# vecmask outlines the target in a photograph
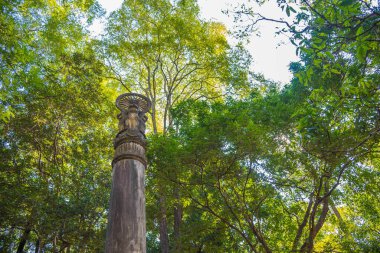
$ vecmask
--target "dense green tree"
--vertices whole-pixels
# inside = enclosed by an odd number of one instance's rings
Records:
[[[113,109],[110,103],[114,98],[114,92],[106,87],[101,78],[104,65],[96,58],[83,22],[90,21],[100,10],[98,5],[92,1],[2,1],[0,21],[1,45],[0,53],[1,65],[0,76],[1,106],[12,113],[11,117],[5,115],[6,122],[1,121],[0,130],[1,138],[0,183],[1,187],[0,244],[0,252],[23,252],[27,251],[42,252],[72,251],[81,252],[102,252],[103,242],[109,184],[109,163],[111,152],[109,141],[112,137],[108,119]]]
[[[188,172],[186,177],[182,177],[175,182],[189,201],[188,208],[195,207],[212,216],[226,225],[227,231],[236,233],[243,243],[234,252],[295,252],[327,251],[331,250],[348,251],[355,246],[357,251],[374,251],[377,245],[373,243],[376,237],[376,209],[372,209],[371,216],[366,215],[365,204],[368,198],[378,198],[375,192],[363,190],[358,191],[359,187],[367,187],[357,179],[368,181],[370,185],[378,183],[377,168],[371,164],[374,158],[367,152],[374,141],[364,144],[351,156],[346,155],[323,156],[316,153],[319,143],[313,145],[314,149],[306,148],[303,139],[324,141],[324,137],[302,135],[304,116],[298,113],[306,108],[305,101],[309,97],[299,98],[300,94],[310,94],[307,88],[296,80],[293,84],[280,91],[273,88],[268,90],[266,94],[254,92],[251,98],[241,102],[231,101],[225,104],[190,101],[177,108],[174,114],[175,121],[180,130],[176,138],[180,139],[180,145],[170,145],[180,147],[174,153]],[[371,230],[362,229],[360,225],[350,222],[354,212],[358,220],[363,221]],[[346,135],[352,136],[352,129],[347,128],[339,134],[341,139]],[[341,148],[349,144],[336,139],[334,145]],[[358,193],[366,196],[357,199]],[[359,239],[363,241],[355,244],[355,239]],[[356,229],[360,233],[352,236]],[[364,172],[369,178],[362,176]],[[166,158],[160,157],[161,162]],[[352,189],[355,186],[354,196]],[[343,242],[341,236],[345,238]]]
[[[245,190],[251,178],[247,175],[247,185],[239,186],[236,175],[250,172],[244,160],[228,162],[228,156],[241,149],[242,142],[235,146],[225,138],[235,131],[226,126],[226,122],[238,121],[239,115],[231,119],[228,113],[220,120],[207,125],[215,109],[217,118],[225,112],[212,108],[207,117],[198,115],[200,120],[186,121],[194,126],[201,135],[196,137],[205,142],[205,133],[218,133],[214,140],[216,152],[209,143],[204,151],[201,143],[195,150],[208,154],[204,159],[213,161],[220,154],[222,158],[219,162],[212,162],[212,170],[222,171],[222,175],[217,174],[210,181],[219,184],[210,186],[196,203],[240,233],[252,251],[298,251],[303,252],[341,250],[350,251],[353,247],[362,251],[377,251],[374,241],[377,237],[375,224],[379,216],[376,208],[371,210],[372,216],[367,216],[362,202],[369,198],[378,203],[375,196],[363,188],[364,181],[378,182],[377,154],[379,143],[379,134],[378,51],[378,8],[364,1],[301,1],[298,13],[293,2],[278,1],[287,14],[296,13],[295,23],[265,17],[244,6],[237,14],[250,16],[254,21],[253,26],[260,21],[270,21],[285,24],[283,31],[291,34],[293,43],[298,43],[302,62],[291,64],[296,78],[280,92],[270,93],[254,103],[260,105],[260,109],[254,113],[245,112],[239,105],[239,114],[249,116],[240,124],[231,125],[241,130],[243,140],[248,140],[250,146],[267,134],[272,141],[260,143],[267,149],[262,153],[252,152],[257,156],[255,172],[259,174],[252,183],[257,187],[263,182],[263,188],[254,189],[258,193],[268,189],[262,204],[270,203],[267,210],[274,211],[273,216],[282,213],[277,207],[282,206],[283,220],[276,226],[275,219],[253,219],[249,200],[244,200]],[[252,140],[243,126],[251,119],[257,124],[260,119],[267,123],[251,131],[258,134],[264,129],[268,129]],[[216,202],[211,203],[207,196],[214,188],[217,192]],[[348,222],[354,213],[356,220],[364,223],[367,229],[361,229],[361,224]],[[226,169],[236,171],[243,170],[228,179]],[[343,243],[333,226],[339,229],[346,236]],[[273,225],[277,229],[271,230],[268,226],[258,229],[261,223]],[[360,198],[350,189],[354,186],[364,198]],[[289,231],[285,238],[274,231]],[[216,131],[213,124],[222,126],[221,131]],[[268,128],[268,124],[274,124],[280,128]],[[232,149],[227,155],[225,148]],[[300,23],[306,26],[300,30]],[[295,219],[298,224],[290,224]],[[349,214],[344,217],[340,212]]]

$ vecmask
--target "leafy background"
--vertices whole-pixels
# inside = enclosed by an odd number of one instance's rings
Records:
[[[235,34],[241,42],[236,45],[228,45],[226,28],[221,24],[200,19],[198,3],[192,0],[124,1],[121,8],[108,15],[105,34],[94,39],[87,30],[92,21],[106,13],[96,1],[2,0],[0,20],[0,149],[0,252],[103,252],[111,181],[112,140],[116,133],[116,109],[113,103],[118,94],[132,91],[141,93],[152,100],[148,131],[149,149],[149,165],[146,172],[147,236],[148,252],[378,252],[380,239],[379,158],[380,107],[379,72],[380,9],[373,1],[353,0],[277,1],[278,6],[290,20],[267,18],[247,3],[228,11],[238,20],[247,20],[241,32]],[[294,78],[283,87],[250,69],[252,59],[245,47],[245,42],[260,22],[276,22],[280,33],[286,34],[297,49],[300,60],[289,65]]]

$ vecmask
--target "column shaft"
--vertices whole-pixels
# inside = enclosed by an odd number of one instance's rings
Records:
[[[108,241],[107,239],[106,253],[146,253],[146,243],[145,194],[144,186],[145,170],[145,165],[139,161],[131,159],[124,159],[115,163],[113,167],[113,177],[108,228],[107,235]]]

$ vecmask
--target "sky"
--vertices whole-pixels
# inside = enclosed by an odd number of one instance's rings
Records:
[[[252,35],[249,39],[250,42],[246,46],[253,58],[252,70],[256,73],[262,73],[268,79],[285,84],[289,82],[291,78],[291,74],[288,69],[290,62],[299,60],[295,53],[296,49],[288,40],[285,36],[275,35],[276,25],[269,22],[259,24],[258,32],[261,36]],[[222,13],[222,10],[231,9],[238,4],[244,2],[243,0],[198,0],[201,13],[201,17],[207,20],[217,21],[225,24],[228,29],[234,29],[233,17],[229,17]],[[259,7],[257,5],[257,11],[268,17],[278,18],[286,16],[276,4],[274,0]],[[102,7],[107,11],[107,15],[121,6],[122,0],[98,0]],[[102,22],[104,22],[105,18],[102,20],[97,20],[91,28],[95,34],[100,34],[103,28]],[[235,43],[234,38],[228,38],[231,44]]]

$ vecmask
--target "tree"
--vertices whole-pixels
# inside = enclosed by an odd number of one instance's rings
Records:
[[[179,1],[173,2],[164,0],[162,1],[125,1],[120,9],[111,14],[106,29],[106,34],[103,39],[104,49],[103,57],[110,70],[110,78],[117,81],[119,85],[128,91],[140,92],[148,97],[152,101],[151,120],[154,134],[161,133],[165,134],[173,127],[171,113],[172,108],[181,101],[192,98],[205,99],[222,97],[224,81],[227,75],[225,71],[228,67],[228,45],[225,37],[226,31],[223,25],[217,23],[201,21],[198,17],[199,10],[196,1]],[[160,173],[167,168],[150,166],[150,170],[155,172],[149,181],[159,186],[155,198],[161,209],[155,213],[159,215],[160,244],[162,252],[169,252],[167,209],[168,202],[167,197],[173,194],[177,200],[174,203],[174,238],[178,242],[174,248],[179,248],[180,227],[182,216],[180,193],[172,189],[159,188],[166,183]]]
[[[282,130],[280,135],[272,133],[272,137],[285,142],[272,142],[269,146],[278,146],[278,150],[273,151],[274,155],[264,158],[260,155],[260,166],[270,178],[269,186],[279,184],[283,187],[278,190],[279,198],[283,200],[284,213],[289,215],[290,220],[295,217],[299,223],[294,228],[293,245],[284,244],[278,250],[288,249],[294,251],[311,252],[316,248],[330,251],[333,244],[324,240],[323,228],[332,222],[330,211],[340,220],[341,229],[347,234],[347,226],[342,224],[342,217],[335,203],[339,202],[343,209],[349,209],[346,203],[340,201],[349,191],[336,190],[346,186],[345,181],[349,174],[363,170],[374,176],[377,170],[373,156],[378,150],[378,95],[376,85],[378,79],[377,40],[378,9],[362,1],[342,1],[339,5],[335,2],[316,1],[312,3],[303,1],[295,22],[291,24],[286,21],[267,18],[243,8],[238,15],[249,15],[256,19],[253,24],[259,21],[266,20],[285,24],[291,34],[293,43],[299,42],[303,66],[298,64],[291,65],[296,77],[291,86],[285,87],[278,105],[287,106],[290,98],[285,95],[290,94],[291,101],[298,101],[289,108],[292,113],[293,120],[287,120],[293,130],[285,134]],[[216,205],[217,209],[212,209],[207,198],[197,203],[239,232],[254,251],[272,252],[274,246],[268,238],[272,231],[257,231],[257,224],[237,215],[245,212],[246,206],[239,213],[235,213],[241,203],[248,203],[239,199],[241,190],[238,183],[231,178],[220,180],[219,176],[210,182],[221,182],[216,188],[219,192],[219,197],[225,200]],[[254,243],[250,243],[250,236],[244,233],[250,223],[254,224],[250,229],[261,248],[257,249]],[[283,197],[285,195],[303,199],[296,206],[304,209],[300,212],[291,209],[295,207],[291,200]],[[275,177],[278,172],[283,176],[286,171],[291,176],[290,185]],[[288,3],[281,1],[280,5],[289,14],[297,11]],[[227,213],[219,209],[224,205],[230,207]],[[306,28],[299,30],[297,24],[306,23]],[[224,152],[223,145],[219,144],[216,152]],[[343,245],[338,243],[338,249],[345,249]],[[232,162],[230,167],[235,169],[236,163]],[[222,122],[231,121],[227,116]],[[266,115],[266,119],[275,118],[270,115]],[[229,193],[229,189],[235,189],[235,193]],[[273,169],[282,168],[281,173]],[[369,241],[362,245],[372,245]],[[289,114],[281,110],[284,116]],[[228,147],[235,147],[228,142]],[[289,159],[296,162],[289,164]],[[307,177],[310,182],[303,182]],[[363,58],[363,50],[367,54]],[[301,92],[293,95],[293,91]],[[212,191],[208,187],[205,192]],[[300,172],[296,167],[302,167]],[[278,113],[271,111],[278,117]]]
[[[2,106],[13,113],[12,118],[1,125],[1,171],[0,176],[2,208],[0,218],[1,235],[0,246],[2,252],[49,251],[102,251],[102,244],[105,222],[105,211],[108,205],[109,162],[112,152],[107,142],[112,136],[107,120],[112,112],[112,106],[109,102],[114,93],[105,87],[101,77],[103,66],[96,58],[86,31],[81,20],[86,22],[99,12],[99,6],[91,1],[72,1],[63,3],[52,1],[17,1],[12,3],[4,2],[1,9],[1,82]]]
[[[170,111],[172,107],[180,101],[188,98],[209,97],[220,95],[222,84],[220,80],[221,72],[226,66],[226,51],[228,47],[225,35],[225,28],[220,24],[201,21],[198,17],[198,5],[193,1],[180,1],[173,3],[166,1],[125,1],[120,9],[111,14],[106,30],[105,43],[105,59],[112,72],[112,78],[128,91],[134,90],[142,93],[152,100],[152,123],[154,133],[165,131],[171,126]]]

